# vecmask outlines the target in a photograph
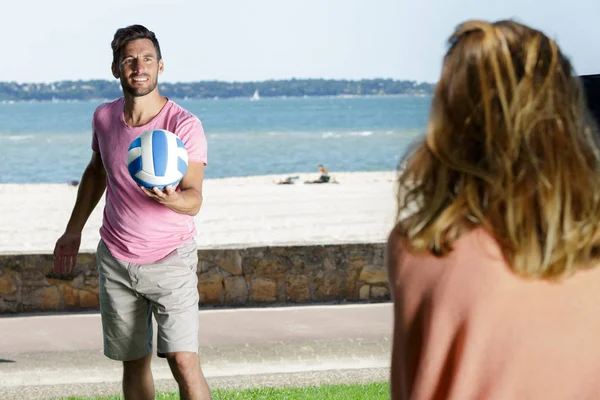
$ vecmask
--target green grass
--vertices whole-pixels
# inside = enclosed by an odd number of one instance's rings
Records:
[[[212,390],[213,400],[311,400],[317,399],[322,400],[389,400],[389,383],[374,383],[365,385],[350,385],[328,386],[296,388],[266,388],[242,390]],[[122,400],[121,396],[109,396],[111,397],[89,398],[69,397],[61,400]],[[157,400],[178,400],[180,396],[176,393],[161,393],[157,395]]]

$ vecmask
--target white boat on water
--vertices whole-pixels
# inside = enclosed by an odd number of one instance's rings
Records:
[[[252,101],[256,101],[260,100],[260,97],[258,89],[256,89],[253,95],[250,99]]]

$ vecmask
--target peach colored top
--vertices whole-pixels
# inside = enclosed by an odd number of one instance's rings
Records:
[[[409,400],[446,399],[460,400],[477,399],[504,400],[521,399],[565,400],[600,399],[600,268],[583,271],[561,283],[551,283],[547,281],[528,281],[513,274],[505,263],[499,247],[491,236],[480,229],[465,235],[458,240],[449,256],[440,259],[428,254],[419,256],[405,252],[390,238],[390,257],[399,258],[392,263],[391,280],[395,282],[396,322],[392,367],[392,388],[395,399],[406,398],[399,395],[400,376],[404,375]]]

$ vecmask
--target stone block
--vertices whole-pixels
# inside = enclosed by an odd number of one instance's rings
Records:
[[[68,309],[73,309],[79,307],[79,291],[73,289],[73,288],[70,284],[68,285],[64,284],[60,286],[61,295],[62,293],[63,306]]]
[[[348,258],[348,262],[351,268],[353,269],[357,269],[362,270],[368,263],[368,262],[364,257],[358,256],[353,256]]]
[[[277,286],[276,282],[270,279],[264,278],[254,278],[251,280],[252,286],[252,293],[251,300],[257,302],[274,302],[277,298]]]
[[[239,251],[235,250],[222,250],[217,252],[215,259],[215,263],[222,269],[226,271],[232,275],[237,276],[242,275],[242,259]]]
[[[362,270],[359,277],[359,281],[373,284],[382,283],[387,283],[387,272],[383,265],[366,265]]]
[[[369,300],[370,298],[370,285],[362,285],[359,290],[359,299],[362,300]]]
[[[85,285],[84,281],[85,279],[83,275],[77,275],[71,282],[71,286],[75,289],[85,289],[86,286]]]
[[[218,268],[218,265],[213,261],[212,260],[200,259],[198,263],[197,271],[200,273],[204,273],[210,270]]]
[[[333,273],[327,273],[316,277],[314,281],[315,290],[314,293],[314,300],[321,301],[329,301],[334,300],[338,298],[343,286],[345,285],[345,280],[341,274]]]
[[[285,274],[285,267],[281,264],[279,259],[259,259],[256,261],[255,272],[255,277],[263,277],[273,279],[284,278]]]
[[[328,257],[323,260],[323,269],[326,270],[336,270],[336,265],[334,261],[334,260],[329,257]]]
[[[0,313],[17,313],[21,311],[22,305],[20,301],[10,300],[4,299],[0,297]]]
[[[8,295],[12,295],[16,294],[20,287],[20,281],[18,273],[12,270],[5,268],[0,273],[0,296],[4,297]]]
[[[389,293],[388,287],[374,286],[372,287],[371,288],[371,298],[374,299],[381,300],[388,299],[390,298]]]
[[[0,255],[0,266],[4,269],[10,269],[16,271],[21,271],[22,267],[24,263],[24,255],[12,255]]]
[[[217,304],[221,302],[223,289],[223,278],[217,268],[215,268],[199,275],[198,284],[198,288],[201,304]]]
[[[46,279],[46,271],[40,268],[38,269],[28,268],[24,268],[21,272],[21,281],[24,286],[43,286],[47,284]]]
[[[87,290],[78,290],[79,297],[79,301],[81,309],[99,309],[99,298],[98,294]]]
[[[305,303],[309,301],[311,297],[310,295],[309,280],[307,276],[299,275],[289,275],[286,280],[286,293],[287,299],[293,302],[300,303]]]
[[[44,287],[33,290],[25,296],[23,296],[22,303],[23,301],[24,310],[31,311],[58,311],[60,308],[60,292],[58,286],[50,286],[48,287]]]
[[[88,276],[90,277],[86,277],[84,283],[85,287],[90,288],[97,288],[98,286],[98,280],[97,276]]]
[[[77,263],[81,268],[81,266],[90,267],[96,268],[96,258],[95,254],[83,253],[82,253],[78,255],[77,259]]]
[[[246,281],[244,277],[238,276],[233,276],[224,278],[225,298],[225,302],[229,305],[240,305],[246,303],[248,299],[248,289]]]

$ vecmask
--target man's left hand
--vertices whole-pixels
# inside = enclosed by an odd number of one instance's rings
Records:
[[[179,201],[181,196],[179,192],[176,191],[174,187],[170,186],[166,186],[163,191],[155,187],[150,190],[140,186],[143,192],[149,197],[162,204],[168,205],[177,203]]]

